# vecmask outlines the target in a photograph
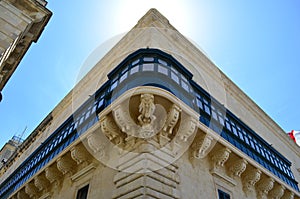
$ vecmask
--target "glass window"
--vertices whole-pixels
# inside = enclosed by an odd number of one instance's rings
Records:
[[[218,198],[221,199],[230,199],[230,195],[227,193],[219,189],[218,190]]]
[[[78,190],[77,194],[76,199],[87,199],[88,192],[89,186],[90,185],[86,185],[86,186]]]
[[[154,64],[152,63],[150,64],[143,64],[143,71],[154,71]]]
[[[158,63],[163,65],[166,66],[168,65],[166,61],[159,59],[158,58]]]
[[[132,62],[132,64],[133,66],[139,63],[140,60],[138,59]]]
[[[117,87],[118,81],[114,81],[116,82],[113,82],[111,86],[111,90],[112,90]]]
[[[203,109],[202,101],[198,98],[196,98],[197,105],[202,111]]]
[[[172,70],[171,74],[171,78],[178,84],[179,84],[179,78]]]
[[[231,127],[228,119],[226,117],[225,125],[228,130],[231,131]]]
[[[122,73],[127,72],[129,66],[128,65],[126,66],[122,69],[121,74],[124,74]]]
[[[184,75],[181,75],[181,79],[185,81],[186,83],[187,81],[187,80]]]
[[[130,72],[131,70],[131,74],[133,74],[139,71],[139,66],[134,66],[136,67],[131,68]]]
[[[208,105],[205,104],[204,107],[205,112],[210,115],[211,114],[210,111],[210,107],[209,109]]]
[[[143,61],[144,60],[146,62],[153,62],[154,61],[154,57],[144,57]]]
[[[183,89],[184,89],[188,92],[189,92],[189,88],[188,84],[184,81],[181,81],[181,85]]]
[[[121,76],[119,82],[120,80],[120,83],[127,78],[128,74],[127,72],[125,73]]]
[[[175,73],[176,74],[178,74],[178,72],[172,65],[171,67],[171,71]]]
[[[164,75],[168,75],[168,69],[167,68],[162,66],[163,65],[158,65],[158,72],[164,74]]]

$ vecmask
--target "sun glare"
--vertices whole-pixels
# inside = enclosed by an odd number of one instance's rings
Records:
[[[126,1],[120,0],[116,10],[118,14],[115,18],[115,23],[116,27],[119,31],[122,30],[123,32],[128,31],[135,25],[138,21],[148,10],[152,8],[156,8],[160,12],[169,19],[170,23],[180,31],[184,33],[186,29],[189,29],[187,22],[191,20],[189,14],[188,9],[189,11],[188,5],[182,0],[178,1],[164,0],[128,0]]]

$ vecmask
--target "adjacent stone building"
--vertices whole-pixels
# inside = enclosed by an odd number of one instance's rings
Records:
[[[0,3],[0,102],[2,98],[1,92],[5,85],[16,69],[25,54],[30,46],[32,42],[36,42],[50,18],[52,13],[45,7],[47,3],[45,0],[1,0]]]
[[[188,199],[211,198],[229,199],[252,198],[300,198],[298,182],[300,178],[300,151],[298,146],[286,136],[285,132],[267,115],[198,49],[182,35],[156,9],[151,9],[91,70],[55,108],[24,142],[17,154],[1,171],[0,190],[0,198],[52,198],[103,199],[116,198],[120,199],[131,198],[177,198]]]
[[[4,166],[11,156],[16,152],[18,148],[22,143],[23,142],[22,138],[21,138],[17,136],[13,136],[12,139],[11,139],[4,145],[0,151],[0,169]]]

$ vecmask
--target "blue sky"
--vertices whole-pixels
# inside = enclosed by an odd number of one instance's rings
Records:
[[[245,1],[231,0],[227,1],[215,0],[211,1],[193,0],[121,0],[101,1],[97,0],[79,1],[66,0],[62,1],[49,0],[47,7],[52,11],[53,15],[37,43],[32,45],[3,91],[3,100],[0,104],[0,147],[14,135],[19,135],[27,127],[23,138],[27,137],[43,119],[71,89],[77,80],[79,71],[86,59],[94,49],[116,35],[129,31],[148,10],[153,7],[158,9],[163,15],[167,17],[172,25],[188,38],[198,44],[218,67],[285,130],[300,129],[300,108],[299,104],[300,94],[299,82],[300,70],[300,2],[296,0],[278,1]]]

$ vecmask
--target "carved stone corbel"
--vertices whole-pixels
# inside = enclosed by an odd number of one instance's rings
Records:
[[[179,129],[177,133],[177,138],[178,136],[177,142],[179,141],[183,142],[187,142],[188,138],[195,133],[195,132],[197,128],[197,122],[194,118],[190,117],[187,117],[189,118],[183,120],[180,125]]]
[[[274,199],[278,199],[282,198],[282,197],[284,194],[286,188],[284,188],[286,187],[280,184],[276,183],[273,188],[269,193],[269,196]]]
[[[46,167],[45,170],[45,176],[49,181],[52,185],[53,182],[55,186],[59,185],[60,181],[62,178],[62,173],[58,170],[56,166],[52,166],[50,167]]]
[[[64,175],[67,174],[73,174],[75,172],[76,164],[72,159],[71,157],[68,157],[68,155],[63,155],[65,156],[59,157],[56,161],[58,170],[62,172]]]
[[[42,175],[39,175],[35,177],[34,178],[34,184],[38,189],[39,191],[44,192],[44,193],[48,191],[50,183],[49,182],[44,175],[45,174],[40,174]]]
[[[192,152],[193,158],[200,159],[206,157],[208,153],[211,146],[212,140],[213,142],[213,137],[207,134],[202,138],[200,138],[200,140],[195,142],[193,145],[193,150]]]
[[[249,193],[254,191],[254,187],[256,183],[260,180],[262,172],[258,169],[252,169],[248,170],[247,168],[247,170],[243,175],[243,180],[242,178],[243,185],[243,189],[246,194],[250,194]]]
[[[232,176],[236,176],[240,177],[241,175],[246,169],[248,162],[244,159],[240,159],[236,161],[235,161],[229,169]]]
[[[170,109],[168,113],[166,121],[163,127],[163,132],[161,133],[165,136],[171,135],[173,131],[173,129],[177,123],[180,115],[181,109],[180,107],[174,104],[173,104]]]
[[[267,177],[262,179],[257,183],[256,187],[257,193],[258,198],[265,199],[266,199],[269,192],[273,187],[274,185],[275,180],[274,179],[270,177]]]
[[[26,194],[28,194],[30,198],[36,198],[38,195],[38,190],[36,186],[35,188],[35,185],[31,182],[27,183],[25,186],[25,190]]]
[[[17,199],[29,199],[30,198],[28,194],[24,192],[26,191],[23,190],[19,190],[21,191],[18,191],[17,195]]]
[[[118,127],[114,121],[113,119],[108,116],[102,116],[102,118],[100,120],[100,124],[102,132],[103,132],[108,139],[118,145],[119,143],[120,145],[122,139],[117,139],[120,138],[120,131]]]
[[[72,159],[76,161],[77,164],[81,164],[86,165],[91,161],[91,158],[89,153],[86,149],[82,144],[79,144],[71,148],[71,155]]]
[[[121,105],[118,105],[113,111],[113,116],[116,123],[118,125],[122,132],[126,133],[127,135],[136,136],[135,134],[136,134],[134,127],[136,125],[132,119],[131,118],[129,112],[128,114],[128,110],[124,111]]]
[[[294,193],[286,189],[284,193],[284,194],[281,199],[294,199]]]
[[[213,168],[214,170],[218,170],[220,167],[224,167],[225,162],[227,161],[230,155],[231,151],[229,148],[223,147],[222,148],[215,152],[213,156],[212,157]]]
[[[101,140],[100,136],[94,133],[92,133],[87,136],[87,142],[90,149],[95,153],[99,153],[100,154],[96,154],[101,158],[105,156],[105,150],[104,152],[105,147],[102,141]]]

